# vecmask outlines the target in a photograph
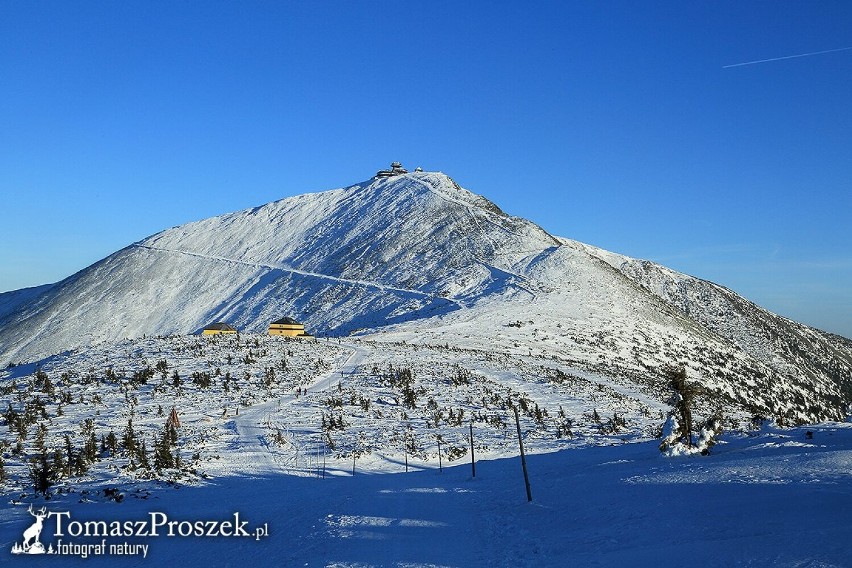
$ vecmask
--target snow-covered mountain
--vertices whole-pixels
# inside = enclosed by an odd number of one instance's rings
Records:
[[[513,278],[494,269],[499,256],[517,257],[558,245],[552,237],[531,223],[500,214],[487,201],[455,187],[448,177],[438,174],[410,174],[403,177],[378,180],[338,190],[289,198],[252,209],[172,228],[130,246],[21,303],[9,301],[10,309],[3,311],[0,359],[35,358],[77,345],[132,336],[192,332],[215,320],[226,320],[247,331],[264,331],[269,322],[285,313],[304,320],[310,330],[321,334],[340,333],[458,309],[486,292],[511,285]]]
[[[0,363],[33,360],[88,344],[139,336],[193,333],[212,321],[226,321],[247,332],[263,332],[270,322],[286,315],[302,320],[310,332],[320,335],[363,334],[377,339],[489,350],[591,371],[663,398],[665,369],[681,364],[709,389],[753,412],[797,421],[841,417],[852,393],[852,342],[773,315],[720,286],[550,234],[530,221],[507,215],[490,201],[461,188],[443,173],[418,172],[387,178],[377,178],[346,188],[288,198],[262,206],[172,228],[135,243],[59,283],[0,295]]]

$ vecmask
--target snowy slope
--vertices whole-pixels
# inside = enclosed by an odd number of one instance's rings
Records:
[[[305,342],[244,333],[240,338],[180,336],[121,341],[47,359],[40,368],[53,387],[37,382],[33,364],[0,371],[0,406],[24,410],[45,402],[46,447],[61,450],[67,434],[76,453],[86,439],[80,424],[91,418],[96,439],[110,430],[119,434],[131,418],[140,438],[154,441],[172,404],[182,420],[176,449],[185,466],[157,472],[132,463],[127,451],[101,452],[86,472],[58,479],[49,499],[34,495],[27,477],[26,458],[36,450],[32,424],[21,455],[15,451],[9,423],[0,427],[6,478],[0,484],[0,559],[22,561],[9,555],[33,521],[27,506],[68,513],[75,522],[141,520],[155,512],[177,521],[229,520],[237,513],[250,527],[267,526],[267,537],[143,536],[56,536],[56,519],[46,520],[40,541],[46,546],[75,544],[60,557],[30,557],[27,562],[106,566],[189,563],[210,566],[531,566],[849,566],[851,431],[847,422],[785,429],[765,425],[753,429],[729,407],[725,433],[708,456],[664,458],[650,434],[667,405],[606,378],[568,367],[564,378],[553,373],[546,360],[477,350],[356,340]],[[515,431],[507,401],[528,405],[520,420],[533,501],[527,503]],[[86,559],[75,549],[104,542],[148,545],[128,556],[91,552]],[[391,370],[412,369],[417,400],[413,408],[405,406]],[[341,416],[346,426],[328,431],[334,447],[320,441],[320,414]],[[591,417],[593,409],[605,418],[619,414],[626,422],[614,431]],[[475,435],[476,475],[472,474],[468,444],[469,423]],[[133,378],[156,365],[160,368],[144,383]],[[192,375],[210,373],[210,386],[197,385]],[[443,441],[443,462],[438,462],[438,435]],[[539,421],[532,405],[548,412]]]
[[[28,504],[90,520],[140,519],[155,510],[181,520],[229,519],[238,512],[253,525],[266,524],[271,534],[261,539],[154,537],[128,540],[149,545],[148,556],[63,556],[63,564],[170,564],[286,566],[841,566],[848,565],[852,430],[844,422],[783,429],[758,419],[761,415],[786,424],[845,418],[852,353],[851,342],[778,317],[715,284],[549,234],[531,222],[513,217],[439,173],[416,173],[288,199],[166,230],[132,245],[57,284],[0,295],[0,454],[5,476],[0,485],[0,559],[18,543],[32,522]],[[39,452],[39,428],[51,455],[82,455],[88,436],[122,435],[130,421],[150,456],[172,405],[182,420],[173,452],[182,460],[176,468],[142,464],[139,449],[98,450],[83,470],[58,475],[49,500],[35,494],[29,468]],[[705,389],[694,409],[697,424],[718,413],[726,432],[708,456],[663,458],[657,439],[670,404],[665,371],[679,364]],[[265,336],[266,325],[285,314],[303,320],[314,333],[334,336],[312,343]],[[534,502],[526,503],[512,406],[518,406]],[[204,338],[190,334],[214,320],[228,320],[243,330],[239,337]],[[476,477],[470,471],[470,432],[475,437]],[[57,544],[48,523],[41,542]],[[80,538],[75,542],[97,544],[101,538]]]
[[[464,190],[445,174],[420,172],[373,180],[342,189],[299,196],[169,229],[125,248],[64,281],[34,293],[22,303],[19,296],[0,295],[0,361],[33,360],[71,348],[128,337],[193,333],[212,321],[225,320],[248,332],[263,332],[270,321],[288,315],[304,321],[311,332],[321,335],[363,334],[388,342],[403,341],[481,349],[551,361],[554,366],[580,367],[658,398],[664,396],[666,368],[682,365],[706,387],[752,411],[797,422],[842,417],[852,397],[848,387],[852,373],[852,343],[776,317],[719,286],[549,234],[530,221],[508,216],[486,199]]]
[[[90,342],[153,334],[193,332],[214,320],[224,319],[248,331],[264,330],[268,322],[287,314],[304,320],[309,329],[322,334],[343,332],[455,309],[483,292],[511,285],[511,275],[496,272],[487,264],[498,255],[512,255],[555,245],[553,238],[532,223],[502,215],[488,202],[457,187],[442,174],[410,174],[398,179],[378,180],[340,190],[294,197],[253,209],[173,228],[136,243],[49,289],[24,309],[8,309],[0,317],[0,360],[31,359]]]
[[[708,328],[730,340],[738,346],[759,358],[768,362],[776,359],[780,365],[779,351],[788,356],[799,354],[806,358],[812,354],[811,364],[819,365],[821,360],[828,360],[835,357],[849,361],[849,341],[773,314],[717,284],[680,273],[652,262],[634,259],[583,244],[564,241],[575,246],[581,246],[592,255],[602,259],[652,293]]]
[[[730,342],[739,349],[765,364],[775,372],[789,376],[828,377],[835,381],[847,397],[852,393],[852,340],[824,332],[774,314],[758,306],[728,289],[714,283],[677,272],[652,262],[634,259],[589,246],[565,240],[565,242],[582,248],[613,266],[642,287],[714,333]]]
[[[10,563],[74,566],[148,566],[153,563],[213,566],[446,567],[514,566],[547,567],[582,566],[727,567],[814,566],[829,568],[850,566],[849,463],[852,453],[852,433],[846,424],[816,428],[814,441],[804,443],[802,430],[732,438],[721,454],[709,460],[662,461],[651,444],[602,447],[529,457],[534,503],[526,503],[518,458],[479,462],[476,479],[471,478],[469,465],[385,475],[315,478],[273,475],[255,479],[231,476],[200,487],[185,487],[145,500],[128,497],[121,505],[101,501],[78,503],[78,495],[60,496],[46,503],[50,511],[70,511],[75,519],[145,519],[150,511],[164,512],[172,519],[229,519],[236,510],[253,525],[269,523],[270,536],[262,540],[188,537],[134,539],[149,545],[148,556],[104,556],[21,559],[5,556],[31,522],[26,503],[0,510],[0,551]],[[41,541],[55,543],[53,523],[47,525]],[[75,540],[100,543],[98,538]]]

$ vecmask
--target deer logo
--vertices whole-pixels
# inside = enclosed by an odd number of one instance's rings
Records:
[[[31,554],[45,554],[45,548],[39,540],[43,527],[43,520],[49,516],[45,506],[34,512],[31,503],[27,511],[37,520],[32,525],[25,530],[23,534],[24,540],[22,545],[15,543],[12,552],[18,554],[18,553]]]

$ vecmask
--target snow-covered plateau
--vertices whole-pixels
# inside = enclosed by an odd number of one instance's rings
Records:
[[[277,201],[260,207],[174,227],[129,246],[59,283],[0,295],[0,442],[4,507],[0,511],[0,562],[23,559],[13,555],[39,541],[62,562],[183,563],[224,567],[248,562],[273,566],[850,566],[852,431],[846,419],[852,396],[852,342],[772,314],[719,285],[560,237],[504,212],[439,172],[416,172]],[[660,451],[660,437],[684,397],[670,388],[678,370],[694,390],[693,431],[717,434],[706,452]],[[250,537],[189,535],[193,521],[228,521],[258,530]],[[268,324],[285,315],[303,322],[316,341],[267,336]],[[174,519],[154,535],[127,536],[122,521]],[[197,332],[213,321],[228,321],[240,334],[204,337]],[[527,501],[518,434],[524,445],[532,502]]]

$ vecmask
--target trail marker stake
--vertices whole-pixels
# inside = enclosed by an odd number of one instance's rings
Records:
[[[528,502],[532,502],[531,490],[528,475],[521,432],[517,407],[513,406],[514,413],[516,421],[516,425],[520,450],[520,454]]]

